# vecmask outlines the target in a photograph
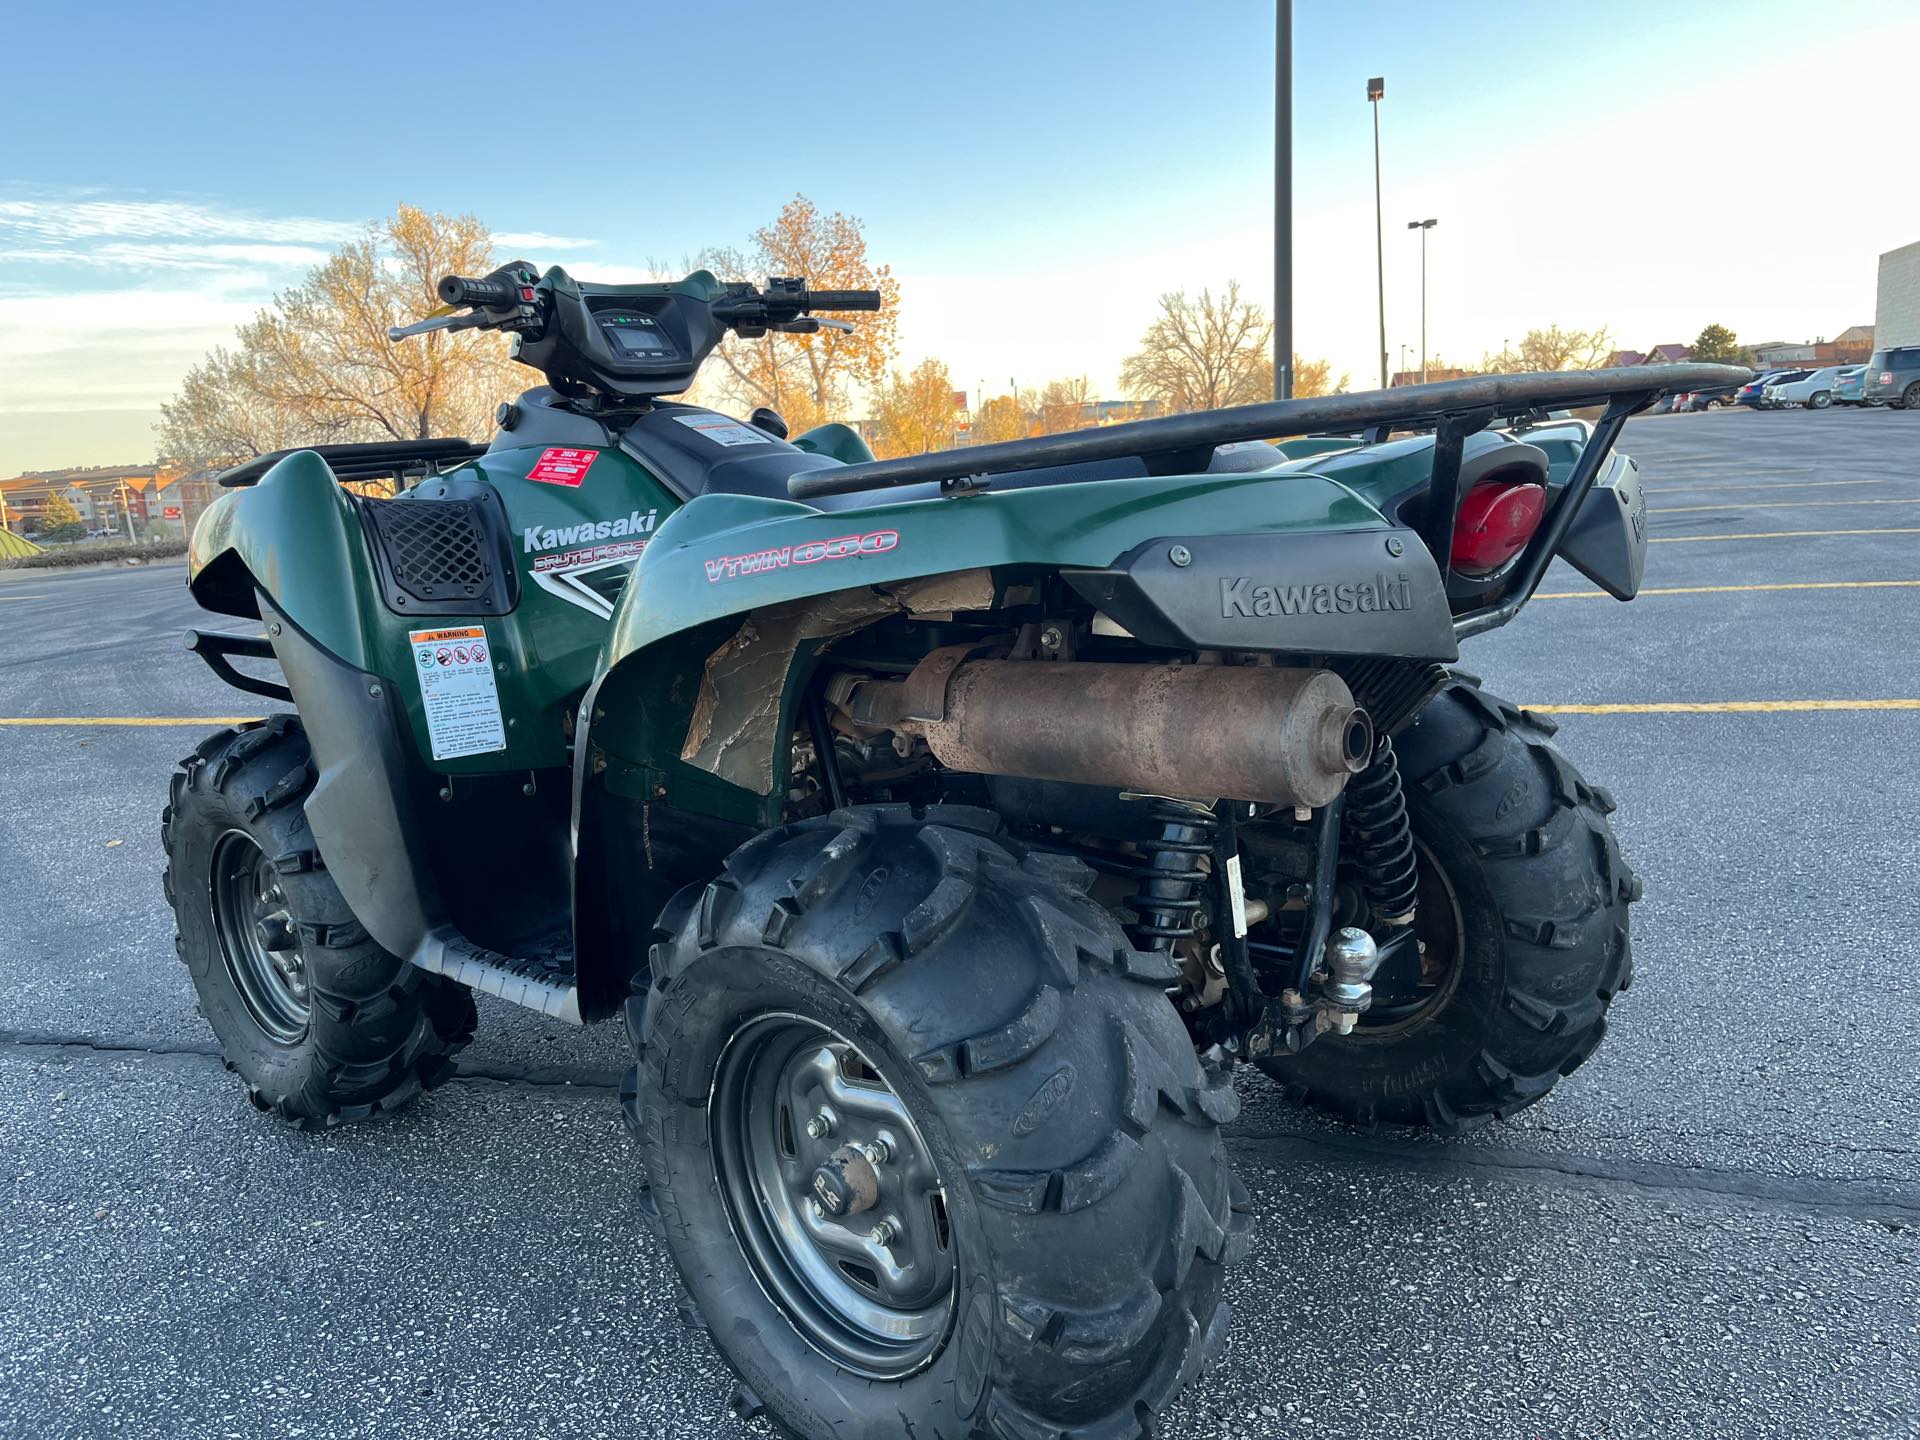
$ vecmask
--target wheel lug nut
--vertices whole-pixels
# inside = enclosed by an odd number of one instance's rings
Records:
[[[805,1130],[808,1137],[817,1140],[826,1138],[833,1133],[832,1117],[824,1111],[807,1120]]]
[[[897,1236],[896,1228],[891,1222],[883,1219],[876,1224],[870,1232],[869,1237],[872,1242],[883,1248],[891,1247]]]
[[[890,1148],[884,1139],[877,1138],[873,1141],[860,1144],[856,1147],[866,1158],[871,1166],[878,1166],[887,1162],[891,1156]]]

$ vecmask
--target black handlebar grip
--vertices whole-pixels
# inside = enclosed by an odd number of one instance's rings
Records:
[[[882,304],[882,294],[877,290],[816,290],[808,293],[808,307],[810,311],[832,310],[849,311],[880,311]]]
[[[438,297],[446,304],[493,308],[501,308],[517,303],[515,289],[506,282],[492,279],[476,279],[450,275],[442,278],[437,285]]]

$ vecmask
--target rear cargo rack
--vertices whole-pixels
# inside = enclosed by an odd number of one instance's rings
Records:
[[[1279,401],[799,474],[789,479],[789,494],[800,500],[934,481],[950,496],[989,489],[995,476],[1044,467],[1129,457],[1144,460],[1149,476],[1203,475],[1218,444],[1296,436],[1351,435],[1376,444],[1396,430],[1433,432],[1432,470],[1417,532],[1443,574],[1449,571],[1465,440],[1501,419],[1532,421],[1548,410],[1597,405],[1604,408],[1566,483],[1558,491],[1510,576],[1487,604],[1454,615],[1456,639],[1502,626],[1532,597],[1628,420],[1663,394],[1743,384],[1751,374],[1738,366],[1676,364],[1595,371],[1492,376],[1346,395]],[[1219,479],[1244,482],[1245,473]]]
[[[1143,459],[1150,475],[1190,475],[1204,472],[1216,446],[1241,441],[1328,434],[1383,435],[1393,430],[1454,430],[1461,438],[1500,419],[1529,417],[1545,410],[1603,404],[1629,415],[1649,406],[1662,394],[1745,383],[1751,373],[1733,366],[1676,364],[1591,371],[1488,376],[1350,394],[1257,404],[802,473],[788,480],[789,495],[801,500],[935,481],[950,492],[990,488],[992,476],[1039,468],[1122,458]]]
[[[325,445],[291,448],[266,454],[221,473],[216,479],[221,487],[236,488],[256,484],[269,469],[286,457],[308,449],[326,461],[339,481],[352,482],[388,478],[399,480],[428,477],[485,454],[487,447],[460,437],[417,440]]]

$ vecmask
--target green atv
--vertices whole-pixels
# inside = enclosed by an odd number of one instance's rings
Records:
[[[163,828],[180,947],[205,1013],[254,1104],[306,1129],[384,1114],[446,1079],[475,1028],[477,990],[576,1024],[623,1016],[636,1053],[622,1096],[652,1214],[718,1348],[773,1417],[809,1437],[1136,1436],[1222,1348],[1224,1270],[1246,1251],[1254,1218],[1224,1150],[1236,1064],[1252,1060],[1294,1097],[1356,1120],[1462,1130],[1533,1103],[1592,1053],[1630,972],[1627,907],[1639,892],[1606,822],[1613,805],[1548,743],[1552,727],[1449,670],[1459,640],[1510,620],[1558,554],[1623,600],[1641,581],[1645,512],[1633,462],[1610,452],[1625,419],[1666,392],[1730,384],[1740,372],[1709,365],[1498,378],[1246,407],[881,462],[843,425],[798,436],[766,409],[744,422],[671,401],[722,338],[843,326],[819,312],[878,308],[872,292],[813,292],[800,280],[596,286],[516,262],[485,278],[442,281],[443,310],[403,330],[503,328],[548,383],[504,407],[491,445],[442,440],[284,452],[235,469],[192,537],[191,592],[206,610],[261,621],[265,636],[192,631],[188,643],[229,683],[296,708],[207,738],[175,773]],[[365,499],[342,481],[399,477],[397,499]],[[1548,410],[1598,404],[1593,423]],[[285,681],[235,664],[272,659]]]

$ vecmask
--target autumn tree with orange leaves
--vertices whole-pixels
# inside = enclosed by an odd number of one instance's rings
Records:
[[[877,457],[887,458],[952,448],[961,401],[945,363],[929,357],[907,374],[894,373],[887,384],[875,392],[869,426],[869,441]]]
[[[195,466],[231,463],[274,449],[332,441],[411,439],[456,435],[483,438],[492,432],[494,407],[526,386],[529,373],[510,362],[506,337],[493,332],[433,333],[397,345],[387,338],[387,328],[418,320],[439,305],[435,285],[444,274],[485,275],[494,265],[490,233],[471,215],[449,216],[402,204],[394,214],[346,244],[238,331],[235,348],[217,348],[187,374],[158,427],[163,453]]]
[[[723,369],[719,388],[727,402],[743,412],[762,405],[778,410],[794,433],[849,415],[854,386],[876,389],[885,383],[897,351],[898,283],[888,266],[871,264],[861,221],[837,212],[826,214],[802,194],[794,196],[771,224],[756,232],[748,250],[710,250],[700,259],[724,279],[763,282],[770,277],[800,277],[813,289],[869,289],[881,292],[881,310],[842,317],[856,324],[852,334],[829,329],[810,335],[771,333],[755,339],[729,338],[715,354]]]

